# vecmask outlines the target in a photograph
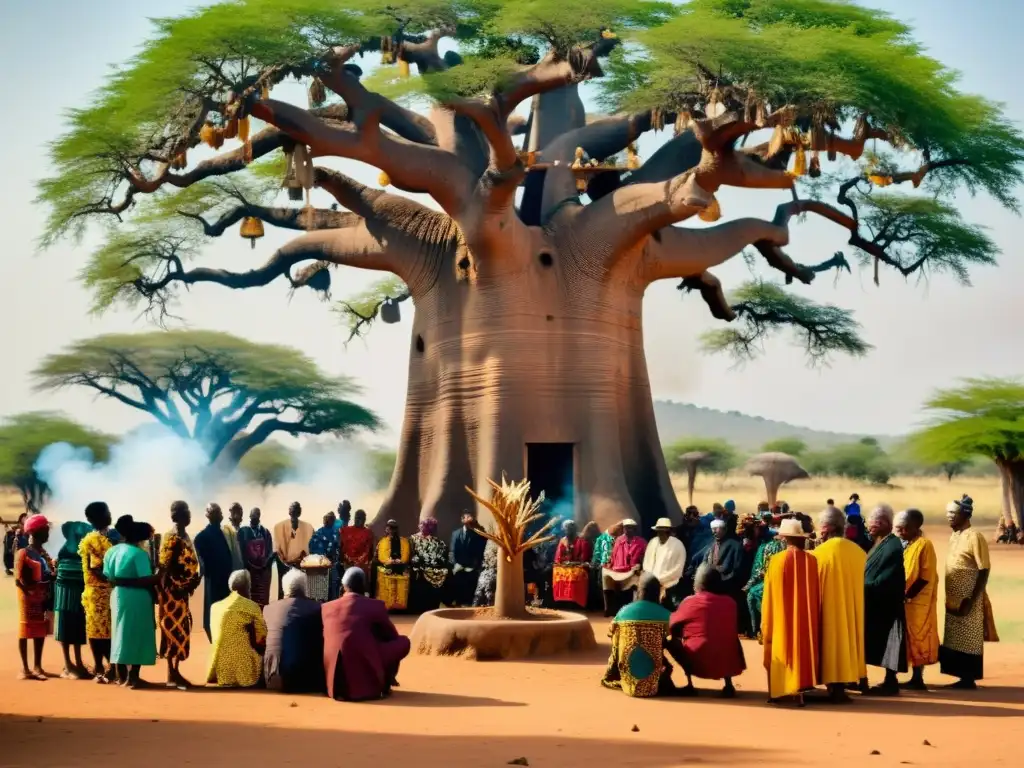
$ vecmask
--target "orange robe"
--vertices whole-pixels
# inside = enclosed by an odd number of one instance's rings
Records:
[[[820,606],[819,579],[816,560],[806,552],[788,547],[787,550],[772,557],[766,574],[762,615],[762,633],[764,648],[764,664],[769,676],[769,696],[773,699],[795,694],[815,687],[819,681]]]

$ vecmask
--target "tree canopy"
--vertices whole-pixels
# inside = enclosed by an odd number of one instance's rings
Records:
[[[0,485],[12,486],[20,492],[27,510],[41,510],[49,495],[49,489],[45,482],[36,474],[35,465],[42,451],[49,446],[58,443],[67,443],[74,447],[88,449],[96,461],[105,461],[114,438],[82,425],[58,413],[44,412],[30,412],[13,416],[0,423]]]
[[[695,453],[703,453],[708,455],[700,463],[700,469],[705,472],[716,473],[724,473],[737,466],[739,459],[738,451],[724,439],[692,437],[681,439],[670,444],[664,448],[666,463],[670,471],[684,474],[687,470],[686,463],[680,458],[686,454]]]
[[[281,484],[295,468],[295,454],[283,445],[275,441],[268,441],[251,449],[239,461],[238,468],[246,480],[259,486],[264,489]]]
[[[798,458],[808,451],[807,443],[802,439],[795,437],[783,437],[766,442],[761,448],[759,452],[766,453],[783,453]]]
[[[208,331],[172,330],[135,334],[112,334],[75,342],[60,353],[46,357],[34,373],[38,390],[52,390],[72,386],[81,387],[146,413],[179,436],[199,442],[211,460],[226,468],[233,467],[244,454],[274,434],[296,435],[333,433],[344,435],[362,429],[375,430],[379,422],[373,413],[349,399],[359,390],[348,378],[326,376],[310,359],[291,347],[256,343],[224,333]]]
[[[983,193],[1015,212],[1024,156],[1024,138],[998,105],[957,89],[957,74],[926,54],[907,25],[888,15],[840,0],[693,0],[681,4],[635,0],[228,0],[155,23],[154,36],[83,106],[71,111],[68,129],[50,148],[55,175],[41,182],[38,199],[50,209],[43,245],[84,234],[89,222],[98,222],[105,238],[82,271],[97,308],[138,303],[162,316],[178,290],[201,281],[248,289],[279,278],[326,293],[331,284],[328,267],[340,264],[393,272],[403,281],[427,279],[403,258],[413,241],[428,239],[432,252],[483,249],[497,238],[528,239],[523,228],[572,218],[571,241],[585,231],[611,255],[644,243],[647,280],[677,278],[681,290],[699,292],[716,319],[737,324],[708,335],[707,348],[749,358],[768,334],[793,327],[812,360],[869,350],[848,310],[814,303],[797,290],[762,276],[728,294],[708,269],[749,244],[787,283],[810,283],[818,272],[861,264],[907,276],[946,273],[967,284],[970,266],[993,264],[999,249],[982,228],[963,219],[955,201],[958,192]],[[254,270],[236,273],[204,265],[204,246],[241,221],[254,242],[265,225],[306,232]],[[809,265],[796,264],[784,251],[793,218],[819,216],[847,231],[851,250]],[[792,191],[767,220],[735,219],[705,232],[672,226],[696,216],[712,222],[724,214],[715,194],[723,186]],[[609,116],[585,118],[546,134],[536,99],[590,81]],[[332,156],[368,162],[398,191],[429,194],[443,214],[367,187],[312,160]],[[674,133],[643,164],[631,154],[636,137],[669,125]],[[611,162],[626,150],[628,163],[584,176],[569,167],[576,146],[596,163]],[[308,91],[308,106],[297,107],[284,81],[296,77]],[[336,205],[314,208],[310,190],[330,192]],[[278,201],[282,177],[286,188],[305,208]],[[377,67],[356,57],[368,52],[381,53]],[[440,39],[453,38],[457,51],[439,52]],[[344,243],[320,230],[346,232]],[[372,301],[358,316],[376,317]],[[367,324],[347,314],[356,332]]]

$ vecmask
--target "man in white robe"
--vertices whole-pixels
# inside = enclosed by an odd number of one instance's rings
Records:
[[[680,591],[682,574],[687,561],[685,547],[680,539],[674,536],[670,520],[666,518],[660,518],[654,527],[656,538],[649,542],[644,555],[643,571],[651,574],[656,577],[661,585],[661,600],[663,607],[673,611],[681,599]]]

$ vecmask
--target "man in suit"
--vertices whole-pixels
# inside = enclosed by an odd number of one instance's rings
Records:
[[[285,574],[283,586],[285,597],[264,607],[263,612],[268,631],[264,659],[264,675],[267,688],[292,693],[321,692],[325,691],[322,649],[323,635],[320,603],[307,596],[307,576],[299,569],[292,569]]]
[[[220,505],[210,502],[206,511],[208,525],[194,537],[194,546],[200,563],[202,579],[204,586],[204,602],[203,623],[208,639],[212,640],[210,620],[210,610],[212,605],[228,597],[231,593],[228,583],[228,579],[232,572],[233,564],[231,551],[222,529],[223,515]]]
[[[464,511],[461,518],[462,526],[452,534],[450,549],[450,557],[452,565],[452,595],[455,605],[464,606],[472,605],[477,582],[482,565],[486,540],[474,530],[478,525],[475,516],[468,511]]]
[[[323,657],[328,695],[336,700],[359,701],[379,699],[389,695],[395,685],[400,662],[410,653],[410,642],[407,637],[400,635],[392,622],[382,601],[363,596],[367,589],[365,572],[353,566],[347,570],[341,580],[344,593],[341,597],[322,606],[324,645]]]

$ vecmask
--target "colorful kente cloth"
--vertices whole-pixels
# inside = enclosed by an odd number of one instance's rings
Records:
[[[109,583],[102,575],[105,554],[121,539],[118,533],[111,528],[104,532],[93,530],[84,537],[79,546],[84,582],[84,589],[82,595],[82,604],[85,611],[86,639],[111,639],[111,613],[110,609],[111,587]]]
[[[785,552],[772,556],[765,578],[762,624],[762,639],[764,647],[764,664],[769,676],[769,696],[773,699],[796,694],[818,685],[820,636],[819,619],[821,609],[817,563],[810,554],[794,548],[787,548]]]
[[[411,558],[411,548],[408,538],[384,536],[378,543],[376,555],[378,564],[377,571],[376,597],[383,602],[388,610],[406,610],[408,603],[410,580],[409,565]]]
[[[408,538],[412,553],[411,560],[412,578],[410,602],[413,609],[420,612],[436,609],[444,599],[444,591],[449,573],[449,556],[447,543],[440,537],[418,533]]]
[[[245,525],[239,529],[238,538],[242,553],[245,569],[249,572],[251,581],[251,594],[252,600],[262,607],[269,603],[270,589],[272,578],[272,568],[271,564],[273,556],[272,536],[268,529],[260,525],[256,527]]]
[[[975,681],[983,679],[983,656],[984,642],[998,642],[988,595],[974,602],[966,616],[953,616],[949,609],[958,610],[963,600],[972,597],[980,571],[988,571],[991,567],[987,542],[975,528],[968,528],[952,534],[945,562],[945,632],[939,654],[941,673],[962,679]]]
[[[621,690],[631,697],[652,697],[658,694],[662,676],[666,669],[664,657],[664,644],[668,634],[670,612],[658,604],[638,599],[620,610],[610,626],[611,652],[602,683],[605,687]]]
[[[263,658],[253,646],[253,638],[258,645],[266,644],[267,628],[261,609],[254,601],[232,592],[228,597],[214,604],[211,608],[212,638],[212,650],[206,683],[223,687],[252,687],[258,683],[262,674]]]
[[[937,568],[937,558],[933,544],[922,535],[904,548],[904,566],[906,577],[906,587],[908,591],[919,579],[927,582],[921,591],[906,603],[907,644],[908,662],[911,667],[920,667],[937,663],[939,656],[939,637],[937,625],[937,602],[939,579]]]
[[[80,646],[86,642],[86,620],[83,605],[84,577],[79,549],[82,539],[91,532],[92,527],[89,523],[69,521],[62,524],[61,531],[65,538],[65,543],[58,552],[54,589],[55,639],[59,642]]]
[[[193,621],[188,601],[198,587],[200,580],[199,562],[192,544],[187,536],[180,536],[174,530],[163,536],[159,558],[159,563],[162,570],[158,592],[159,612],[159,626],[161,634],[159,656],[170,661],[183,661],[190,656],[190,639]]]
[[[771,539],[761,543],[755,555],[751,575],[746,585],[747,603],[752,628],[755,635],[759,637],[762,618],[762,606],[765,574],[771,557],[785,549],[785,542],[779,539]]]
[[[589,592],[589,564],[592,556],[590,543],[579,537],[575,538],[571,544],[566,536],[558,542],[555,554],[555,563],[552,573],[552,597],[557,602],[571,602],[586,608]]]
[[[118,586],[113,589],[111,601],[112,630],[110,659],[113,664],[136,665],[153,665],[157,659],[153,597],[149,589],[135,586]],[[121,543],[111,548],[105,555],[103,573],[108,580],[144,578],[153,574],[150,557],[141,547],[133,544]]]
[[[46,614],[52,607],[52,587],[55,569],[53,561],[44,550],[38,552],[30,547],[25,547],[15,552],[14,569],[14,578],[19,586],[16,590],[19,610],[19,639],[44,638],[52,632],[51,623]]]

